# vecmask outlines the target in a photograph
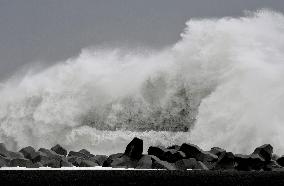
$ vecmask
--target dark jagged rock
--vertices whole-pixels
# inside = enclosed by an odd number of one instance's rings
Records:
[[[140,138],[135,137],[127,146],[124,153],[125,155],[133,159],[138,160],[142,157],[143,147],[143,140],[139,139]]]
[[[66,156],[67,154],[67,150],[63,148],[63,147],[58,144],[56,145],[50,149],[60,155]]]
[[[235,165],[235,163],[234,158],[235,158],[232,152],[222,152],[222,153],[219,157],[218,161],[215,163],[214,170],[230,170],[234,169]]]
[[[196,169],[203,170],[209,170],[209,169],[203,162],[199,161],[197,161],[197,164]]]
[[[129,156],[123,155],[122,156],[114,159],[113,160],[110,164],[110,167],[115,168],[133,168],[137,167],[138,160],[130,158]]]
[[[26,158],[22,159],[12,159],[10,163],[10,166],[13,167],[18,167],[16,166],[21,167],[32,168],[36,168],[33,163],[33,162],[28,159],[24,159]]]
[[[85,149],[82,149],[79,151],[78,152],[83,154],[87,156],[89,158],[94,157],[94,155],[89,152],[89,151]]]
[[[255,154],[248,155],[236,154],[235,157],[236,166],[236,170],[248,171],[255,170],[261,170],[265,164],[265,160],[261,157],[259,155]]]
[[[188,144],[184,143],[180,148],[180,151],[184,152],[186,156],[186,158],[194,158],[199,161],[206,162],[212,162],[217,161],[218,157],[210,152],[208,152],[204,151],[197,146],[193,144]]]
[[[138,162],[136,167],[134,168],[139,169],[152,169],[152,160],[151,156],[147,155],[143,155],[142,157]]]
[[[95,167],[100,165],[96,163],[96,162],[88,160],[81,160],[80,164],[79,162],[79,167]]]
[[[148,155],[153,155],[159,158],[160,160],[165,161],[172,163],[176,162],[177,161],[186,157],[184,153],[180,151],[178,151],[174,149],[170,149],[159,146],[160,147],[156,147],[151,146],[148,150]]]
[[[173,170],[177,170],[177,169],[174,164],[170,163],[169,162],[160,160],[158,157],[151,155],[150,154],[152,161],[152,168],[155,169],[160,169]]]
[[[105,155],[96,155],[90,159],[94,160],[99,166],[103,166],[103,163],[109,158]]]
[[[42,159],[39,158],[41,158],[39,152],[36,152],[34,148],[30,146],[29,146],[27,147],[26,147],[20,150],[19,152],[21,152],[24,156],[25,158],[30,160],[34,163],[38,162]]]
[[[110,166],[114,159],[119,158],[123,156],[123,153],[115,153],[117,154],[113,154],[108,157],[107,160],[104,161],[103,166],[104,167],[110,167]]]
[[[176,168],[179,170],[195,169],[204,170],[208,170],[208,168],[205,164],[200,161],[198,161],[194,158],[191,158],[187,159],[183,159],[176,162],[175,163]]]
[[[178,170],[183,170],[192,169],[196,169],[197,165],[197,162],[195,158],[190,158],[188,159],[182,159],[176,162],[175,161],[175,166],[176,166]]]
[[[68,154],[68,158],[69,156],[80,157],[84,159],[88,159],[90,157],[86,155],[85,154],[80,152],[70,151]]]
[[[195,158],[198,154],[202,153],[202,151],[197,145],[185,143],[180,147],[180,151],[184,152],[187,158]]]
[[[270,162],[272,157],[273,149],[273,147],[269,144],[265,144],[261,146],[256,148],[252,154],[257,154],[261,157],[267,162]]]
[[[218,147],[212,147],[210,151],[209,152],[219,157],[223,152],[225,152],[227,151],[223,149]]]
[[[284,156],[282,156],[276,160],[279,165],[283,167],[284,167]]]
[[[40,148],[39,151],[41,159],[40,163],[44,166],[55,168],[59,168],[63,166],[68,167],[72,166],[69,162],[68,164],[67,158],[63,155],[57,154],[57,153],[53,151],[48,149]]]

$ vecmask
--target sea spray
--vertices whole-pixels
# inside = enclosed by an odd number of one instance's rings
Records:
[[[184,142],[193,142],[205,149],[215,146],[223,147],[234,152],[250,153],[254,147],[264,143],[271,143],[274,147],[276,153],[284,153],[283,139],[284,125],[283,107],[284,103],[284,54],[284,16],[280,13],[264,10],[238,18],[205,19],[189,21],[180,41],[173,46],[159,51],[153,51],[143,52],[100,49],[85,50],[77,57],[58,64],[39,72],[25,75],[20,81],[7,81],[2,84],[0,92],[1,99],[0,110],[0,140],[7,144],[10,149],[18,149],[24,146],[31,145],[35,147],[50,147],[58,143],[71,149],[78,150],[82,148],[90,149],[94,154],[106,154],[122,151],[127,143],[135,136],[145,139],[145,149],[150,145],[163,145],[180,144]]]

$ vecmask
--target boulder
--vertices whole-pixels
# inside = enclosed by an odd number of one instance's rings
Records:
[[[89,152],[89,151],[85,149],[82,149],[78,152],[84,154],[85,156],[89,158],[94,157],[94,155]]]
[[[17,159],[12,159],[10,163],[10,166],[13,167],[22,167],[31,168],[35,168],[34,164],[33,163],[33,162],[28,159],[21,159],[15,158]]]
[[[186,157],[184,153],[180,151],[178,151],[174,149],[170,149],[159,146],[156,147],[150,146],[148,150],[148,155],[152,155],[158,157],[160,160],[165,161],[172,163],[176,162],[177,161]]]
[[[110,167],[115,168],[133,168],[137,167],[138,160],[130,158],[129,156],[123,155],[123,156],[113,159],[114,160],[110,163]]]
[[[79,163],[79,167],[95,167],[100,165],[96,163],[96,162],[88,160],[81,160],[80,165]]]
[[[212,147],[210,151],[209,152],[219,157],[223,152],[225,152],[227,151],[223,149],[218,147]]]
[[[121,157],[125,154],[122,153],[118,153],[110,155],[105,161],[104,160],[103,167],[110,167],[112,162],[113,162],[113,160]]]
[[[63,148],[63,147],[58,144],[56,145],[50,149],[60,155],[66,156],[67,154],[67,150]]]
[[[235,156],[236,168],[235,166],[236,170],[246,171],[257,170],[261,170],[264,165],[265,165],[265,162],[263,158],[256,154],[247,155],[237,154]]]
[[[127,146],[125,150],[124,155],[125,155],[131,158],[132,159],[138,160],[142,157],[143,147],[143,140],[136,137],[127,145]]]
[[[92,160],[96,162],[99,166],[103,166],[103,163],[109,158],[105,155],[96,155],[90,159],[92,159]]]
[[[208,152],[204,151],[197,146],[193,144],[189,144],[185,143],[180,147],[180,151],[184,152],[186,156],[186,158],[194,158],[198,161],[207,162],[213,162],[218,160],[218,156],[210,152]]]
[[[214,170],[230,170],[234,169],[235,165],[235,163],[234,158],[235,158],[232,152],[222,152],[222,153],[219,157],[218,161],[215,163]]]
[[[203,162],[199,161],[197,161],[196,169],[201,170],[209,170],[209,169]]]
[[[55,168],[59,168],[63,166],[64,164],[64,167],[68,167],[73,166],[69,163],[68,163],[67,159],[64,155],[60,155],[53,151],[48,149],[40,148],[39,151],[40,155],[40,159],[41,159],[40,163],[44,166]]]
[[[283,167],[284,167],[284,156],[282,156],[276,160],[279,165]]]
[[[176,162],[175,163],[176,168],[179,170],[195,169],[196,169],[197,165],[197,162],[195,158],[191,158],[187,159],[183,159],[179,160]]]
[[[200,161],[198,161],[194,158],[191,158],[187,159],[183,159],[176,162],[175,163],[175,167],[179,170],[195,169],[204,170],[208,170],[207,166],[203,163]]]
[[[263,158],[266,162],[270,162],[272,157],[273,149],[273,147],[269,144],[265,144],[261,146],[256,148],[252,154],[256,154]]]
[[[197,155],[201,153],[202,153],[203,149],[202,151],[197,145],[187,143],[183,143],[180,148],[180,151],[184,152],[187,158],[196,158]]]
[[[174,164],[170,163],[169,162],[160,160],[158,157],[150,155],[152,160],[152,168],[155,169],[160,169],[173,170],[177,170],[177,169]]]
[[[147,155],[143,155],[142,157],[138,162],[136,167],[134,168],[139,169],[152,169],[152,160],[151,156]]]
[[[70,156],[83,158],[84,159],[88,159],[89,157],[89,156],[84,154],[84,153],[72,151],[71,150],[68,154],[68,158]]]
[[[20,150],[19,152],[20,152],[25,156],[23,157],[30,160],[34,163],[38,162],[42,159],[39,158],[41,158],[39,152],[36,152],[34,148],[30,146],[29,146],[27,147],[26,147]]]

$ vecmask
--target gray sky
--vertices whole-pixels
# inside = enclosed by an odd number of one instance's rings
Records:
[[[284,12],[284,0],[0,0],[0,80],[8,77],[26,64],[36,61],[44,61],[49,65],[56,61],[65,59],[79,54],[81,49],[90,46],[117,46],[121,45],[136,46],[143,45],[154,47],[161,47],[174,43],[179,39],[179,35],[184,29],[186,20],[193,17],[212,17],[235,16],[242,15],[244,10],[256,10],[260,8],[270,8],[279,11]]]

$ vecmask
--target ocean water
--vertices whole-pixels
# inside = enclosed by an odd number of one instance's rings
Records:
[[[85,48],[78,56],[58,63],[51,67],[39,70],[31,69],[21,76],[12,78],[0,84],[0,141],[5,143],[9,150],[18,150],[23,147],[31,145],[36,148],[43,147],[49,148],[58,143],[70,150],[78,150],[85,148],[96,154],[109,154],[124,151],[126,145],[135,136],[144,139],[145,152],[150,145],[166,145],[181,144],[185,142],[194,143],[207,150],[214,146],[218,146],[237,153],[250,153],[256,146],[268,143],[274,146],[274,152],[280,154],[284,153],[284,67],[284,14],[268,10],[260,10],[256,12],[248,12],[242,17],[227,17],[223,18],[193,19],[188,21],[179,41],[173,45],[157,51],[145,48],[137,50],[114,48]]]

